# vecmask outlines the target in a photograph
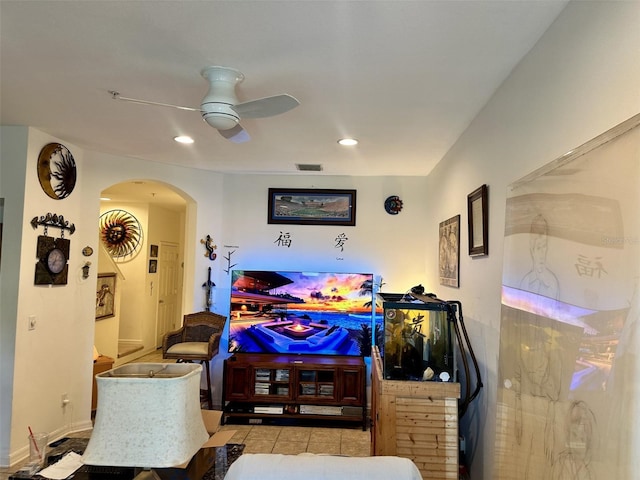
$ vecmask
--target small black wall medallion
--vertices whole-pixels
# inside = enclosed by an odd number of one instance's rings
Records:
[[[401,211],[403,207],[403,203],[401,199],[397,196],[389,196],[385,201],[384,205],[386,213],[393,215],[397,215]]]

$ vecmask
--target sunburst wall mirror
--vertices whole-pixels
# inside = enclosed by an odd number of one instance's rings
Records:
[[[99,227],[101,240],[108,252],[116,262],[123,262],[129,260],[135,256],[139,251],[142,244],[143,236],[143,231],[140,223],[134,215],[124,210],[118,209],[114,209],[103,213],[100,217]]]

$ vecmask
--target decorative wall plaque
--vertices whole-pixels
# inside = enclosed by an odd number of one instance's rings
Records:
[[[117,261],[124,261],[129,257],[133,257],[139,250],[142,243],[143,233],[140,222],[130,213],[124,210],[116,209],[105,212],[101,215],[99,227],[101,239],[110,255]]]
[[[76,164],[72,154],[64,145],[57,143],[48,143],[41,151],[38,158],[37,168],[38,178],[42,189],[49,197],[58,200],[63,199],[69,196],[75,187],[77,177]]]

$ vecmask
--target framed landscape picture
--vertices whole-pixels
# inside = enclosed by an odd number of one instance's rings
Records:
[[[354,226],[356,221],[356,190],[320,189],[274,188],[270,188],[268,195],[268,224],[318,225],[331,225]]]

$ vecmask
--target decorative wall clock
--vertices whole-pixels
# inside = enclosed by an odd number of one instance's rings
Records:
[[[37,169],[39,182],[44,192],[51,198],[58,200],[63,199],[69,196],[75,187],[77,177],[76,168],[76,164],[72,154],[64,145],[57,143],[48,143],[41,151],[38,158]]]
[[[115,261],[124,261],[138,253],[142,244],[143,234],[142,228],[140,222],[130,213],[124,210],[114,209],[101,214],[99,227],[101,239],[107,250]]]
[[[49,284],[58,285],[66,285],[68,277],[68,261],[70,249],[70,240],[62,238],[56,238],[45,235],[38,236],[36,256],[40,259],[36,264],[34,284],[39,285],[45,285]]]

